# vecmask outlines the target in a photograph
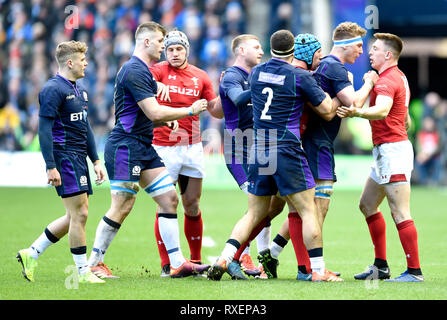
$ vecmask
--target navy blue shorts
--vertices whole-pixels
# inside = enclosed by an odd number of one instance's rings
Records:
[[[280,196],[284,196],[307,190],[316,186],[304,152],[299,146],[288,146],[282,147],[275,151],[269,151],[263,160],[263,153],[258,152],[253,165],[250,161],[248,180],[249,181],[248,192],[258,196],[263,196],[276,195],[279,190]],[[250,156],[253,160],[254,153],[253,151]],[[269,159],[268,164],[266,159]]]
[[[56,163],[56,167],[60,174],[62,183],[59,187],[55,187],[58,195],[64,198],[77,195],[85,192],[89,195],[93,193],[91,184],[86,156],[78,153],[66,151],[53,151],[54,157]]]
[[[141,172],[145,170],[161,167],[165,167],[161,159],[151,144],[145,143],[132,137],[116,136],[118,137],[109,136],[106,144],[104,153],[105,165],[108,175],[109,180],[139,181]]]
[[[334,152],[334,148],[332,143],[328,141],[308,139],[304,138],[303,141],[303,147],[305,151],[312,174],[314,179],[329,180],[336,181],[335,167]]]

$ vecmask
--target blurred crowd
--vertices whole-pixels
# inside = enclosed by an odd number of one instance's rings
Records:
[[[80,0],[74,1],[56,0],[0,1],[0,150],[15,151],[39,151],[38,134],[38,93],[46,81],[58,71],[54,56],[56,45],[60,42],[73,39],[86,42],[89,46],[87,57],[89,63],[83,81],[93,99],[89,105],[89,118],[95,133],[98,150],[102,151],[108,134],[114,124],[113,92],[115,75],[120,67],[130,56],[133,51],[135,29],[142,22],[152,20],[159,22],[169,30],[177,28],[187,34],[191,46],[189,62],[207,71],[217,92],[220,73],[233,62],[230,48],[231,40],[237,35],[247,32],[247,9],[255,1],[211,0]],[[447,184],[442,168],[446,168],[447,151],[442,148],[447,138],[447,101],[442,99],[438,94],[431,92],[422,100],[413,99],[411,109],[414,124],[409,136],[415,147],[415,182],[423,184]],[[372,148],[368,129],[360,119],[344,120],[336,148],[337,153],[358,154],[369,154]],[[270,8],[269,34],[281,28],[290,29],[292,18],[292,1],[268,1]],[[214,119],[205,113],[201,118],[203,130],[210,128],[222,129],[222,121]],[[205,151],[219,152],[219,136],[211,134],[206,139]],[[264,52],[269,53],[268,41],[262,41],[265,46]]]
[[[32,0],[28,1],[0,1],[0,133],[0,150],[38,150],[38,141],[36,137],[38,122],[38,93],[48,78],[56,74],[57,68],[54,57],[55,48],[59,42],[73,39],[86,42],[89,46],[87,57],[89,63],[83,81],[94,100],[90,103],[89,116],[101,151],[107,135],[113,125],[113,93],[115,76],[120,66],[133,54],[134,32],[140,23],[152,20],[159,22],[169,30],[176,28],[185,32],[188,36],[191,46],[189,62],[207,71],[214,83],[217,91],[220,73],[230,63],[231,55],[230,46],[232,37],[246,32],[245,15],[247,3],[243,1],[217,0],[194,1],[188,0],[90,0],[86,1],[46,0]],[[206,125],[215,125],[211,119],[203,119]]]

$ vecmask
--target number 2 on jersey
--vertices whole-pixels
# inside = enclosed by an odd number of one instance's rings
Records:
[[[268,87],[266,87],[262,90],[262,94],[267,94],[267,100],[265,104],[264,109],[262,110],[260,119],[263,120],[271,120],[271,116],[269,115],[267,115],[267,113],[271,104],[273,97],[273,92],[272,88]]]

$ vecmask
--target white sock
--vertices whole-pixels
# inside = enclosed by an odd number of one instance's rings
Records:
[[[227,241],[227,242],[220,256],[220,258],[224,259],[226,262],[227,267],[232,261],[234,256],[236,253],[238,249],[235,245],[230,242]]]
[[[96,233],[94,244],[88,262],[89,266],[96,266],[99,262],[103,262],[106,251],[113,239],[117,233],[121,225],[119,223],[115,222],[104,216],[100,221],[97,228]]]
[[[37,259],[48,247],[58,241],[59,239],[52,235],[50,231],[46,228],[44,232],[34,241],[30,247],[31,251],[31,255],[33,259]]]
[[[316,257],[310,258],[310,260],[312,272],[316,272],[320,275],[324,275],[325,269],[325,263],[323,257],[324,256],[320,256]]]
[[[282,247],[275,242],[272,242],[270,248],[270,252],[272,257],[276,259],[278,259],[278,258],[280,254],[284,248],[285,247]]]
[[[265,226],[261,231],[256,237],[257,247],[258,253],[268,248],[269,246],[270,238],[271,234],[271,230],[270,226]]]
[[[73,257],[73,259],[80,275],[84,274],[90,271],[87,260],[86,247],[84,246],[85,247],[72,248],[70,249]]]
[[[177,268],[181,266],[186,260],[181,252],[179,236],[179,230],[177,216],[176,214],[168,214],[158,213],[158,219],[159,229],[160,235],[167,250],[170,261],[170,263],[173,268]]]

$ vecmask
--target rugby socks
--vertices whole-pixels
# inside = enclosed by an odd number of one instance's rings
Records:
[[[303,240],[303,235],[302,230],[303,226],[301,218],[297,212],[290,212],[288,216],[289,220],[289,232],[290,238],[292,242],[296,257],[298,265],[298,270],[305,274],[310,273],[313,268],[311,268],[311,261],[309,258],[309,254]]]
[[[202,235],[203,237],[203,225],[202,216],[199,208],[199,212],[198,216],[194,216],[184,215],[184,231],[189,245],[191,257],[191,261],[196,262],[201,262]]]
[[[34,241],[30,247],[31,251],[31,256],[33,259],[37,259],[49,246],[59,241],[59,238],[55,237],[49,230],[48,228],[45,228],[44,232]]]
[[[406,256],[407,264],[409,273],[412,274],[418,275],[422,274],[420,267],[418,248],[418,240],[417,231],[415,227],[413,219],[409,219],[402,222],[396,225],[399,235],[400,240]]]
[[[379,212],[367,218],[366,219],[374,247],[375,255],[375,260],[374,265],[380,268],[387,267],[386,256],[386,226],[385,221],[381,212]]]
[[[240,249],[241,245],[237,240],[233,239],[228,239],[230,240],[227,240],[226,244],[220,256],[221,259],[225,260],[227,266],[231,263],[237,251]]]
[[[119,229],[122,225],[104,216],[100,221],[97,228],[96,233],[95,239],[91,253],[88,262],[88,266],[97,266],[99,262],[103,262],[105,253]]]
[[[250,254],[250,244],[248,240],[247,242],[243,243],[239,249],[238,249],[233,258],[233,260],[240,261],[241,256],[242,256],[245,254]]]
[[[158,251],[159,251],[159,255],[161,260],[161,266],[163,269],[163,266],[171,264],[170,263],[170,262],[168,254],[166,250],[166,248],[161,237],[159,229],[158,216],[158,212],[156,215],[155,224],[154,228]]]
[[[271,235],[271,224],[269,221],[268,223],[261,231],[256,237],[256,240],[258,253],[268,248],[269,246],[270,239]]]
[[[87,247],[85,246],[80,246],[82,247],[70,248],[71,252],[76,266],[80,275],[84,274],[90,271],[90,269],[87,260],[87,256],[86,251],[87,253]]]
[[[235,259],[239,260],[243,253],[245,249],[249,246],[251,241],[256,238],[259,234],[266,226],[270,225],[270,218],[266,217],[259,223],[255,227],[250,234],[248,240],[241,245],[239,244],[238,250],[235,254]]]
[[[273,240],[270,246],[270,251],[271,255],[273,258],[278,259],[280,254],[286,245],[287,245],[288,241],[283,237],[279,234],[277,234]]]
[[[180,248],[179,231],[178,222],[176,213],[158,213],[158,222],[160,235],[165,247],[169,257],[170,265],[174,268],[178,268],[186,261],[182,253]]]
[[[310,263],[312,272],[316,272],[320,275],[323,276],[325,272],[325,263],[323,257],[323,248],[315,248],[307,251],[310,259]]]

